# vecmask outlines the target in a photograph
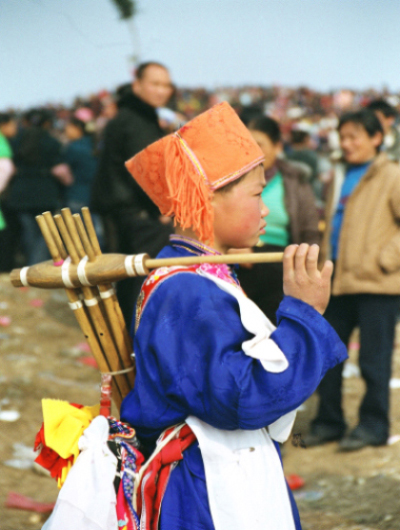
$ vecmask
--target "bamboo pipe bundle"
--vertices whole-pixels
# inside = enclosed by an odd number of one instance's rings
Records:
[[[132,365],[132,349],[133,345],[128,333],[123,315],[116,297],[115,291],[110,283],[106,284],[99,284],[98,287],[100,298],[103,304],[107,322],[112,335],[121,364],[124,369]],[[102,254],[92,224],[93,232],[89,240],[89,229],[86,233],[85,227],[79,214],[75,214],[73,217],[80,237],[85,251],[92,263],[96,258],[96,252]],[[133,389],[135,378],[134,370],[125,374],[129,387]],[[91,222],[91,217],[86,219],[86,228]],[[96,241],[98,248],[95,252],[95,248],[92,244],[92,241]]]
[[[99,297],[99,289],[95,286],[82,286],[82,291],[84,298],[84,303],[88,307],[94,327],[103,351],[108,362],[110,372],[120,372],[133,368],[132,358],[130,356],[133,350],[126,354],[129,364],[128,366],[124,365],[111,329],[110,320],[114,315],[108,314],[104,306],[104,298]],[[60,232],[62,238],[65,242],[72,260],[77,264],[87,256],[70,210],[67,208],[62,209],[62,216],[56,215],[55,220]],[[133,387],[128,377],[128,372],[119,374],[114,376],[114,381],[122,398],[126,396]],[[91,256],[93,254],[90,247]]]
[[[132,357],[132,345],[127,332],[124,320],[111,285],[103,285],[99,287],[84,285],[76,290],[69,280],[66,282],[64,273],[64,285],[68,283],[66,290],[70,305],[85,336],[102,373],[113,373],[113,399],[119,410],[122,400],[134,386],[134,365]],[[64,209],[61,216],[57,215],[53,218],[49,211],[36,218],[49,249],[55,265],[68,265],[67,258],[69,254],[71,262],[78,265],[86,255],[93,261],[100,249],[91,221],[90,212],[86,213],[86,222],[90,224],[88,232],[92,232],[90,239],[79,215],[73,217],[69,209]],[[53,266],[53,269],[61,269]]]
[[[284,253],[235,254],[194,256],[174,258],[152,259],[146,255],[128,256],[121,254],[105,254],[96,256],[95,261],[88,261],[85,265],[85,275],[90,284],[97,285],[117,281],[138,275],[147,275],[149,269],[174,266],[186,266],[205,263],[224,263],[228,264],[255,263],[272,263],[282,261]],[[11,283],[16,287],[27,285],[48,289],[65,287],[61,271],[49,262],[44,262],[27,268],[15,269],[10,274]],[[82,287],[82,283],[79,276],[77,263],[71,263],[68,271],[70,281],[74,288]],[[138,258],[140,266],[136,267],[135,263]]]
[[[105,357],[86,307],[81,300],[82,294],[80,289],[74,289],[69,288],[65,289],[69,302],[70,307],[74,312],[75,317],[86,339],[97,362],[101,372],[109,372],[110,368]],[[49,250],[55,265],[58,266],[67,258],[67,253],[57,230],[57,228],[50,212],[46,212],[41,216],[37,216],[36,219]],[[122,396],[117,386],[113,383],[113,397],[118,408],[122,400]]]

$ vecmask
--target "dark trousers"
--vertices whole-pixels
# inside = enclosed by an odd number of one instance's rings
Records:
[[[4,205],[2,205],[2,210],[6,223],[6,227],[0,231],[0,273],[8,272],[20,265],[17,261],[16,257],[17,255],[17,251],[20,250],[21,227],[20,226],[17,212],[10,210]]]
[[[160,223],[157,219],[150,218],[146,212],[134,212],[130,210],[123,210],[112,216],[115,225],[115,229],[118,240],[116,251],[125,254],[133,254],[148,253],[150,257],[155,258],[162,248],[169,243],[169,235],[173,232],[173,228],[172,224],[165,225]],[[134,312],[136,301],[145,278],[141,276],[120,281],[117,285],[117,295],[128,329],[131,325],[132,319]]]
[[[247,296],[258,305],[258,306],[274,325],[276,325],[276,312],[283,297],[283,267],[282,262],[278,263],[265,263],[255,264],[249,269],[243,267],[239,267],[238,276],[241,285]],[[272,252],[282,252],[284,247],[272,245],[266,245],[262,247],[256,247],[252,250],[257,253]]]
[[[394,341],[396,320],[400,302],[400,296],[369,294],[356,294],[354,295],[332,296],[331,300],[324,316],[336,331],[343,342],[347,345],[351,334],[355,327],[359,326],[360,338],[359,364],[362,376],[366,384],[366,391],[359,412],[359,423],[357,427],[357,431],[369,437],[375,442],[385,443],[389,435],[389,384],[391,373],[391,363]],[[320,398],[318,413],[312,424],[312,432],[325,435],[342,436],[346,429],[342,406],[342,363],[329,371],[320,384],[318,391]]]

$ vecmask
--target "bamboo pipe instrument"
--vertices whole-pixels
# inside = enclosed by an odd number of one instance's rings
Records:
[[[121,358],[108,324],[104,310],[99,302],[98,291],[96,287],[83,285],[82,290],[85,304],[91,317],[92,323],[101,344],[102,348],[106,355],[111,372],[119,372],[133,366],[131,362],[129,367],[123,365]],[[66,208],[62,210],[62,216],[55,215],[55,220],[63,240],[65,241],[67,248],[73,262],[79,263],[86,255],[70,210]],[[132,388],[126,373],[122,373],[115,376],[113,380],[119,390],[119,393],[122,398],[126,396]],[[119,396],[115,395],[115,400],[120,406]],[[109,362],[112,358],[113,365]]]
[[[100,356],[99,359],[100,363],[99,366],[101,371],[106,372],[111,372],[112,368],[107,355],[108,352],[106,348],[110,342],[104,339],[105,328],[103,315],[98,306],[97,293],[86,286],[82,286],[82,292],[86,309],[89,315],[94,330],[101,347],[106,365],[102,361]],[[80,260],[78,253],[65,223],[61,215],[55,215],[54,219],[63,241],[64,241],[67,251],[73,263],[78,264]],[[113,383],[114,393],[113,398],[119,409],[123,397],[121,389],[114,378]]]
[[[84,268],[85,276],[90,284],[95,285],[122,280],[132,276],[148,274],[147,270],[161,267],[184,266],[207,263],[221,264],[262,263],[274,263],[282,261],[284,253],[235,254],[213,255],[196,256],[173,258],[152,259],[144,254],[141,262],[143,273],[135,267],[135,256],[128,256],[121,254],[104,254],[97,256],[94,262],[88,261]],[[55,267],[49,261],[21,269],[14,269],[10,274],[11,283],[16,287],[31,286],[48,289],[65,287],[60,267]],[[73,287],[79,288],[83,285],[79,277],[78,270],[79,263],[72,262],[69,267],[69,278]]]
[[[121,364],[124,369],[133,366],[133,361],[131,356],[133,347],[126,329],[126,325],[121,313],[122,321],[116,308],[120,306],[116,301],[116,296],[111,284],[100,284],[98,287],[106,318],[116,347]],[[79,214],[74,214],[73,216],[79,236],[82,242],[83,247],[90,261],[94,261],[96,257],[94,250],[87,234],[81,218]],[[124,374],[130,388],[133,388],[135,379],[134,370]]]
[[[110,368],[91,322],[86,312],[85,306],[83,305],[79,295],[80,291],[73,289],[65,289],[71,309],[73,310],[77,321],[89,345],[101,372],[109,372]],[[36,219],[53,260],[55,264],[60,263],[66,256],[66,251],[62,242],[61,238],[56,241],[57,238],[52,235],[58,233],[56,225],[50,212],[46,212],[43,216],[37,216]],[[117,386],[113,382],[113,396],[118,407],[122,401],[122,397]]]
[[[88,206],[81,209],[89,241],[92,246],[94,253],[96,257],[101,255],[102,253],[95,229],[93,223]],[[123,314],[117,299],[115,291],[111,298],[113,305],[115,314],[116,313],[127,349],[128,350],[132,351],[132,340],[128,332]],[[105,284],[106,289],[109,285],[111,290],[111,284]],[[99,284],[99,288],[100,292],[103,284]]]

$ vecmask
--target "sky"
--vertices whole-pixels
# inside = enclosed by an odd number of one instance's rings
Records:
[[[69,102],[77,95],[87,95],[105,88],[111,90],[132,78],[133,59],[160,61],[169,67],[173,80],[177,86],[195,87],[240,86],[250,84],[295,86],[306,85],[316,89],[327,90],[344,87],[358,89],[387,86],[392,90],[400,90],[400,69],[397,64],[400,53],[400,2],[396,0],[137,0],[138,13],[132,24],[121,20],[111,0],[0,0],[0,110],[10,107],[25,107],[48,102]]]

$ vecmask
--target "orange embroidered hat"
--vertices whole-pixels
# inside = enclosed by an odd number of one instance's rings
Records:
[[[250,133],[230,105],[224,102],[201,114],[186,124],[175,133],[158,140],[126,162],[126,167],[141,187],[158,207],[163,215],[174,216],[174,222],[184,228],[192,227],[202,242],[213,243],[213,212],[211,200],[214,191],[237,179],[261,163],[264,158],[262,151],[253,139]]]

